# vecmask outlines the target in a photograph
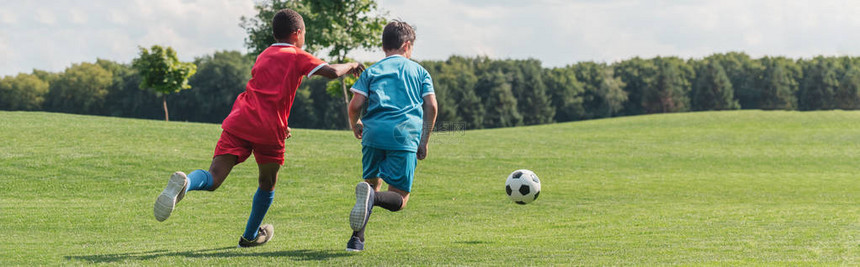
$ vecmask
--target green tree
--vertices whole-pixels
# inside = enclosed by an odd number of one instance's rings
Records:
[[[810,110],[831,109],[835,107],[835,96],[839,86],[838,71],[839,66],[834,58],[826,58],[819,56],[810,61],[806,61],[802,63],[803,72],[803,76],[798,94],[798,105],[800,110]]]
[[[105,102],[105,98],[108,93],[108,88],[111,84],[113,78],[111,73],[97,64],[89,63],[82,63],[78,64],[74,64],[66,69],[54,82],[50,84],[48,95],[45,101],[46,110],[60,112],[84,114],[101,114]]]
[[[763,72],[764,68],[759,61],[753,60],[745,53],[737,52],[731,52],[724,54],[714,54],[704,59],[718,62],[722,67],[731,84],[734,91],[734,96],[738,101],[740,108],[749,109],[755,109],[760,108],[761,96],[761,91],[756,82],[760,77]]]
[[[523,115],[523,121],[525,125],[531,125],[544,124],[553,122],[556,111],[549,98],[543,76],[543,71],[540,60],[531,59],[527,60],[519,60],[514,62],[523,75],[517,76],[521,79],[515,82],[516,89],[514,92],[518,102],[518,111]]]
[[[433,61],[425,61],[420,64],[430,73],[434,80],[434,89],[438,106],[437,121],[442,122],[452,122],[460,120],[457,115],[456,105],[452,96],[453,91],[460,89],[458,84],[455,84],[457,74],[453,72],[453,67],[449,67],[447,62]]]
[[[381,42],[381,35],[386,22],[383,11],[379,10],[376,1],[372,0],[268,0],[256,4],[257,14],[253,17],[242,17],[240,25],[247,32],[246,45],[253,55],[257,55],[270,46],[274,40],[272,36],[271,19],[277,11],[286,8],[292,9],[303,16],[306,27],[306,44],[304,49],[312,53],[316,51],[328,51],[329,59],[337,63],[346,62],[349,52],[362,48],[369,49],[378,47]],[[340,86],[344,100],[343,107],[345,112],[349,101],[347,89],[347,82],[342,78],[333,82]]]
[[[267,0],[256,2],[255,7],[257,14],[252,17],[241,16],[239,26],[244,29],[247,35],[245,39],[245,45],[248,49],[251,56],[257,56],[277,41],[273,38],[272,21],[275,14],[282,9],[291,9],[302,15],[307,28],[312,28],[309,19],[309,6],[305,4],[305,1],[299,0]],[[306,43],[311,43],[315,41],[311,39],[314,35],[310,35],[306,29]],[[304,47],[308,51],[312,51],[312,47]]]
[[[338,95],[332,95],[327,90],[329,80],[321,77],[310,79],[306,82],[310,91],[309,99],[313,104],[313,114],[325,114],[315,119],[314,124],[316,128],[329,129],[342,129],[343,121],[348,119],[347,114],[343,112],[342,108],[343,108]]]
[[[798,85],[797,78],[801,76],[802,71],[798,65],[791,60],[783,57],[764,57],[759,60],[763,68],[762,73],[759,77],[757,83],[761,91],[759,106],[762,109],[770,110],[777,109],[791,110],[797,108],[797,102],[796,93],[798,89]]]
[[[836,93],[836,107],[840,109],[851,110],[860,108],[860,70],[857,66],[851,65],[845,73],[840,82],[839,88]]]
[[[514,96],[510,84],[501,70],[484,73],[479,80],[477,86],[478,91],[484,96],[486,113],[483,120],[484,127],[488,128],[503,127],[511,127],[520,125],[522,122],[522,117],[517,110],[517,100]]]
[[[585,113],[583,106],[583,97],[584,89],[582,84],[577,80],[576,75],[571,68],[554,68],[545,70],[544,79],[547,88],[551,95],[552,104],[555,109],[554,121],[563,122],[577,120],[583,118]]]
[[[656,77],[658,70],[653,60],[647,60],[636,57],[632,59],[622,61],[613,65],[615,76],[621,80],[624,84],[623,90],[627,93],[628,99],[623,103],[622,115],[634,115],[643,114],[647,112],[645,108],[645,93],[654,90]]]
[[[35,75],[22,73],[15,76],[7,76],[0,79],[0,110],[26,110],[30,111],[43,109],[41,108],[49,89],[49,83],[41,79]]]
[[[163,48],[157,45],[153,45],[149,50],[143,47],[140,47],[139,57],[133,60],[133,67],[140,73],[141,77],[140,88],[151,91],[162,98],[165,121],[169,121],[169,116],[167,102],[167,95],[191,88],[188,82],[188,78],[196,72],[196,65],[190,63],[180,62],[175,51],[171,47]]]
[[[174,110],[178,110],[173,117],[180,120],[219,123],[230,113],[233,103],[239,94],[243,92],[248,81],[253,63],[253,59],[237,51],[218,51],[213,54],[196,58],[194,63],[197,67],[197,71],[188,81],[189,85],[196,89],[181,91],[174,99],[169,107]]]
[[[481,98],[477,93],[476,89],[478,83],[478,79],[475,68],[475,62],[478,59],[470,59],[454,56],[448,59],[447,64],[450,68],[450,72],[454,74],[453,78],[450,82],[451,94],[453,104],[456,108],[456,116],[465,123],[467,128],[483,128],[484,118],[486,112]],[[440,77],[436,83],[443,82]]]
[[[608,117],[614,116],[622,110],[624,101],[627,101],[627,93],[623,91],[624,84],[619,78],[615,77],[613,69],[605,65],[592,62],[582,62],[572,66],[572,68],[576,75],[576,79],[583,83],[584,87],[583,101],[583,105],[585,112],[584,118],[588,119]]]
[[[706,110],[730,110],[739,108],[738,101],[734,99],[732,85],[729,79],[726,75],[721,65],[715,61],[706,59],[697,63],[696,70],[696,77],[692,89],[691,96],[692,108],[699,111]]]
[[[36,76],[40,79],[50,84],[58,79],[60,74],[59,73],[49,72],[48,71],[33,69],[32,74]]]
[[[140,84],[141,78],[138,72],[129,64],[122,64],[107,60],[100,59],[96,63],[106,70],[112,73],[113,79],[111,84],[108,88],[108,93],[105,98],[105,103],[102,115],[137,118],[154,119],[158,119],[163,116],[163,112],[160,99],[151,97],[151,93],[140,89]]]
[[[315,103],[311,97],[311,89],[309,85],[310,81],[308,82],[303,82],[300,86],[295,95],[290,113],[289,121],[289,125],[299,128],[322,128],[315,124],[322,117],[326,116],[326,114],[317,114],[315,111]],[[322,77],[310,79],[313,80],[319,80],[324,81]]]
[[[471,73],[462,73],[457,75],[457,81],[461,81],[461,84],[471,84],[471,86],[465,86],[461,87],[462,90],[458,91],[456,96],[459,101],[457,105],[457,113],[466,125],[467,128],[473,128],[478,129],[483,127],[486,111],[482,102],[482,99],[477,95],[476,91],[477,77]]]
[[[254,6],[258,13],[253,17],[241,17],[240,25],[248,35],[245,40],[246,46],[249,50],[251,55],[257,55],[267,48],[275,41],[272,35],[271,20],[278,11],[286,8],[294,10],[303,16],[306,27],[306,44],[303,49],[310,52],[328,51],[329,57],[340,62],[346,59],[346,55],[351,51],[360,48],[373,49],[380,45],[382,30],[386,23],[385,12],[379,9],[375,0],[268,0],[259,2]]]
[[[648,113],[659,113],[680,112],[687,111],[690,105],[689,94],[691,89],[690,80],[694,77],[694,72],[691,67],[682,60],[675,57],[658,57],[653,59],[658,71],[654,82],[654,86],[649,88],[650,90],[643,93],[644,107]]]

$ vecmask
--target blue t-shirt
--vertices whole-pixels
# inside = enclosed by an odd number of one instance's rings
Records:
[[[352,92],[363,95],[367,98],[368,104],[366,113],[362,119],[364,126],[362,141],[363,145],[386,150],[394,150],[417,151],[423,128],[423,97],[430,94],[434,94],[432,79],[428,72],[416,62],[399,55],[394,55],[383,59],[365,70],[351,89]]]

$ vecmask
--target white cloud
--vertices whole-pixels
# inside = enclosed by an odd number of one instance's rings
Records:
[[[108,18],[109,22],[115,25],[127,25],[128,23],[128,18],[124,12],[118,9],[113,9],[113,8],[108,10]]]
[[[83,12],[83,11],[77,8],[73,8],[69,10],[70,21],[72,22],[72,23],[80,25],[80,24],[84,24],[87,22],[88,18],[87,14]]]
[[[3,55],[3,60],[0,60],[0,70],[10,69],[14,67],[12,64],[17,61],[17,55],[11,51],[7,38],[3,32],[0,32],[0,55]],[[16,72],[10,72],[8,73],[4,72],[0,72],[0,77],[8,75],[12,75]]]
[[[189,61],[196,57],[210,54],[218,50],[244,50],[244,32],[238,25],[240,15],[254,15],[253,2],[232,0],[199,0],[177,1],[167,0],[145,1],[123,1],[96,0],[87,2],[65,1],[12,1],[0,8],[1,23],[0,34],[5,35],[7,49],[2,51],[3,64],[0,68],[0,75],[28,72],[34,68],[55,71],[60,71],[74,63],[85,61],[93,62],[97,57],[127,63],[137,56],[137,46],[168,45],[176,49],[181,59]],[[6,13],[20,14],[35,11],[33,16],[16,18],[7,16]]]
[[[860,54],[860,37],[852,33],[860,30],[860,3],[845,1],[788,1],[774,0],[752,1],[733,0],[723,1],[568,1],[424,1],[386,0],[383,7],[391,10],[391,15],[419,25],[419,38],[416,56],[420,54],[422,58],[443,59],[452,54],[474,55],[485,54],[501,58],[539,58],[548,66],[559,66],[586,60],[605,61],[609,62],[637,56],[647,57],[675,55],[685,57],[702,57],[715,52],[745,51],[755,56],[772,55],[785,55],[795,57],[807,57],[819,54],[835,55]],[[441,30],[422,31],[421,25],[429,25]]]
[[[590,0],[571,1],[555,0],[519,1],[440,0],[430,1],[383,0],[380,7],[389,10],[389,17],[402,19],[417,26],[416,59],[444,59],[451,55],[485,55],[497,58],[538,58],[547,66],[559,66],[589,60],[610,62],[637,56],[675,55],[685,57],[702,57],[715,52],[744,51],[755,57],[766,55],[782,55],[794,57],[810,57],[816,55],[860,55],[860,36],[852,33],[860,31],[860,3],[846,0],[814,1],[799,0],[717,1],[694,0],[678,1]],[[220,50],[244,50],[245,33],[238,25],[240,15],[254,15],[253,1],[235,0],[155,0],[113,1],[109,0],[63,1],[34,0],[30,1],[5,1],[0,8],[0,75],[28,72],[34,68],[58,71],[74,63],[102,58],[128,63],[137,53],[137,46],[172,45],[184,61]],[[377,60],[383,56],[379,48],[369,51],[357,51],[350,56],[362,60]]]
[[[10,10],[8,10],[4,7],[0,7],[0,24],[10,25],[18,23],[17,22],[17,18],[14,13]]]
[[[34,14],[37,22],[47,25],[52,25],[56,23],[56,18],[54,14],[51,10],[45,9],[36,9]]]

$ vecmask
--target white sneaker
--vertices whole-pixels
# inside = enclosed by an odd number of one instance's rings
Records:
[[[186,174],[182,172],[175,172],[170,177],[167,185],[163,192],[158,197],[154,205],[154,215],[157,221],[164,221],[169,217],[175,208],[175,205],[185,196],[185,192],[188,185],[188,180]]]

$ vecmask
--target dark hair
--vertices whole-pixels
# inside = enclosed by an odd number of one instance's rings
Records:
[[[383,31],[382,38],[383,46],[383,50],[393,50],[400,49],[403,44],[408,41],[409,42],[414,43],[416,37],[415,32],[412,26],[403,21],[398,20],[394,20],[386,25]]]
[[[303,19],[301,15],[295,11],[290,9],[281,9],[273,16],[272,23],[273,35],[276,40],[282,40],[288,38],[292,33],[304,28],[304,24]]]

